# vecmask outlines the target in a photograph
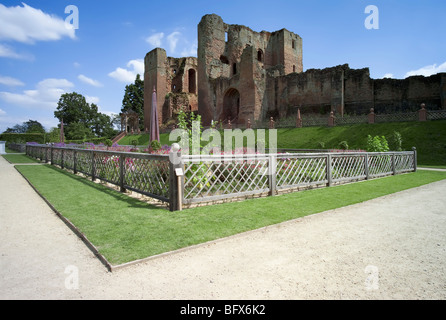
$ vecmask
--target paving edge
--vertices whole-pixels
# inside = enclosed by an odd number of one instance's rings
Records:
[[[71,221],[62,215],[37,189],[14,165],[14,167],[16,170],[25,180],[32,188],[45,202],[60,219],[78,236],[93,253],[104,265],[109,271],[113,271],[113,267],[104,256],[100,254],[98,250],[88,239]]]

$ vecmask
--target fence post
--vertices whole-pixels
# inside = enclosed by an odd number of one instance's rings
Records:
[[[48,164],[48,146],[45,146],[44,149],[45,155],[45,159],[44,159],[46,164],[47,162]]]
[[[417,170],[417,152],[416,147],[412,147],[412,149],[414,153],[414,172],[418,171]]]
[[[332,186],[332,168],[331,164],[332,162],[332,158],[331,154],[329,154],[327,155],[326,166],[327,177],[328,183],[328,187]]]
[[[299,128],[303,127],[302,126],[302,120],[300,112],[300,107],[299,109],[298,107],[297,112],[296,127]]]
[[[61,167],[63,170],[64,166],[64,149],[61,149]]]
[[[73,151],[73,170],[74,174],[77,174],[77,164],[76,166],[77,158],[77,151],[75,148]]]
[[[334,112],[332,111],[331,110],[328,121],[328,126],[331,127],[335,126],[335,121]]]
[[[368,122],[369,124],[373,124],[375,123],[375,119],[374,108],[372,108],[371,107],[370,112],[368,115]]]
[[[169,211],[177,211],[182,209],[182,198],[183,190],[184,186],[182,182],[182,175],[177,175],[176,169],[182,169],[184,175],[184,171],[181,156],[180,148],[178,144],[173,144],[169,156]]]
[[[421,109],[419,109],[418,114],[418,120],[421,121],[426,121],[427,119],[427,110],[425,109],[425,105],[423,102],[421,105]]]
[[[268,157],[268,177],[269,183],[270,195],[273,196],[276,194],[277,180],[276,172],[277,164],[277,155],[271,154]]]
[[[395,153],[392,153],[391,157],[392,167],[392,175],[396,175],[396,165],[395,160],[396,156],[395,158]]]
[[[50,163],[52,166],[54,162],[53,161],[53,145],[51,145],[50,150]]]
[[[124,171],[125,155],[121,154],[119,158],[120,177],[119,181],[120,191],[121,192],[125,192],[126,190],[124,187]]]
[[[95,181],[95,165],[94,158],[95,154],[93,150],[91,153],[92,155],[91,160],[92,164],[91,171],[92,181]]]
[[[366,180],[369,180],[369,168],[368,153],[366,153],[364,159],[364,167],[366,178]]]

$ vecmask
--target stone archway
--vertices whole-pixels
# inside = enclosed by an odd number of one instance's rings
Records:
[[[240,94],[238,90],[233,88],[229,88],[226,92],[224,96],[223,103],[223,110],[221,118],[222,121],[230,120],[234,123],[237,122],[239,113],[240,111]]]

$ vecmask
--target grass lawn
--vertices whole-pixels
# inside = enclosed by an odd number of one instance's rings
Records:
[[[5,154],[3,155],[2,155],[6,160],[13,164],[36,163],[40,162],[40,161],[27,156],[24,154]]]
[[[189,209],[173,212],[147,204],[121,193],[111,190],[104,186],[49,165],[35,166],[18,165],[16,167],[59,212],[68,219],[97,247],[99,251],[111,264],[115,265],[193,245],[296,218],[364,201],[436,181],[446,179],[446,172],[423,171],[333,187],[303,191],[277,196]]]

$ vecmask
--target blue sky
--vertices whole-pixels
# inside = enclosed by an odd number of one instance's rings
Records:
[[[158,46],[166,49],[168,55],[173,57],[196,56],[197,42],[197,25],[204,14],[214,13],[220,15],[226,23],[246,25],[255,31],[274,31],[285,28],[300,35],[303,39],[303,69],[330,67],[346,63],[352,68],[369,68],[372,78],[392,77],[401,79],[414,74],[428,75],[446,71],[446,44],[444,32],[446,28],[446,0],[359,0],[303,1],[293,0],[183,1],[154,1],[132,0],[125,1],[81,0],[43,0],[0,1],[0,132],[30,119],[40,121],[48,130],[58,124],[53,114],[60,96],[66,92],[77,92],[98,105],[100,111],[109,114],[120,112],[125,85],[134,81],[136,73],[143,73],[143,60],[146,53]],[[378,9],[379,29],[367,29],[363,23],[371,13],[364,13],[367,5],[374,5]],[[65,21],[73,12],[65,12],[65,8],[70,5],[77,6],[79,21],[78,29],[66,28]]]

